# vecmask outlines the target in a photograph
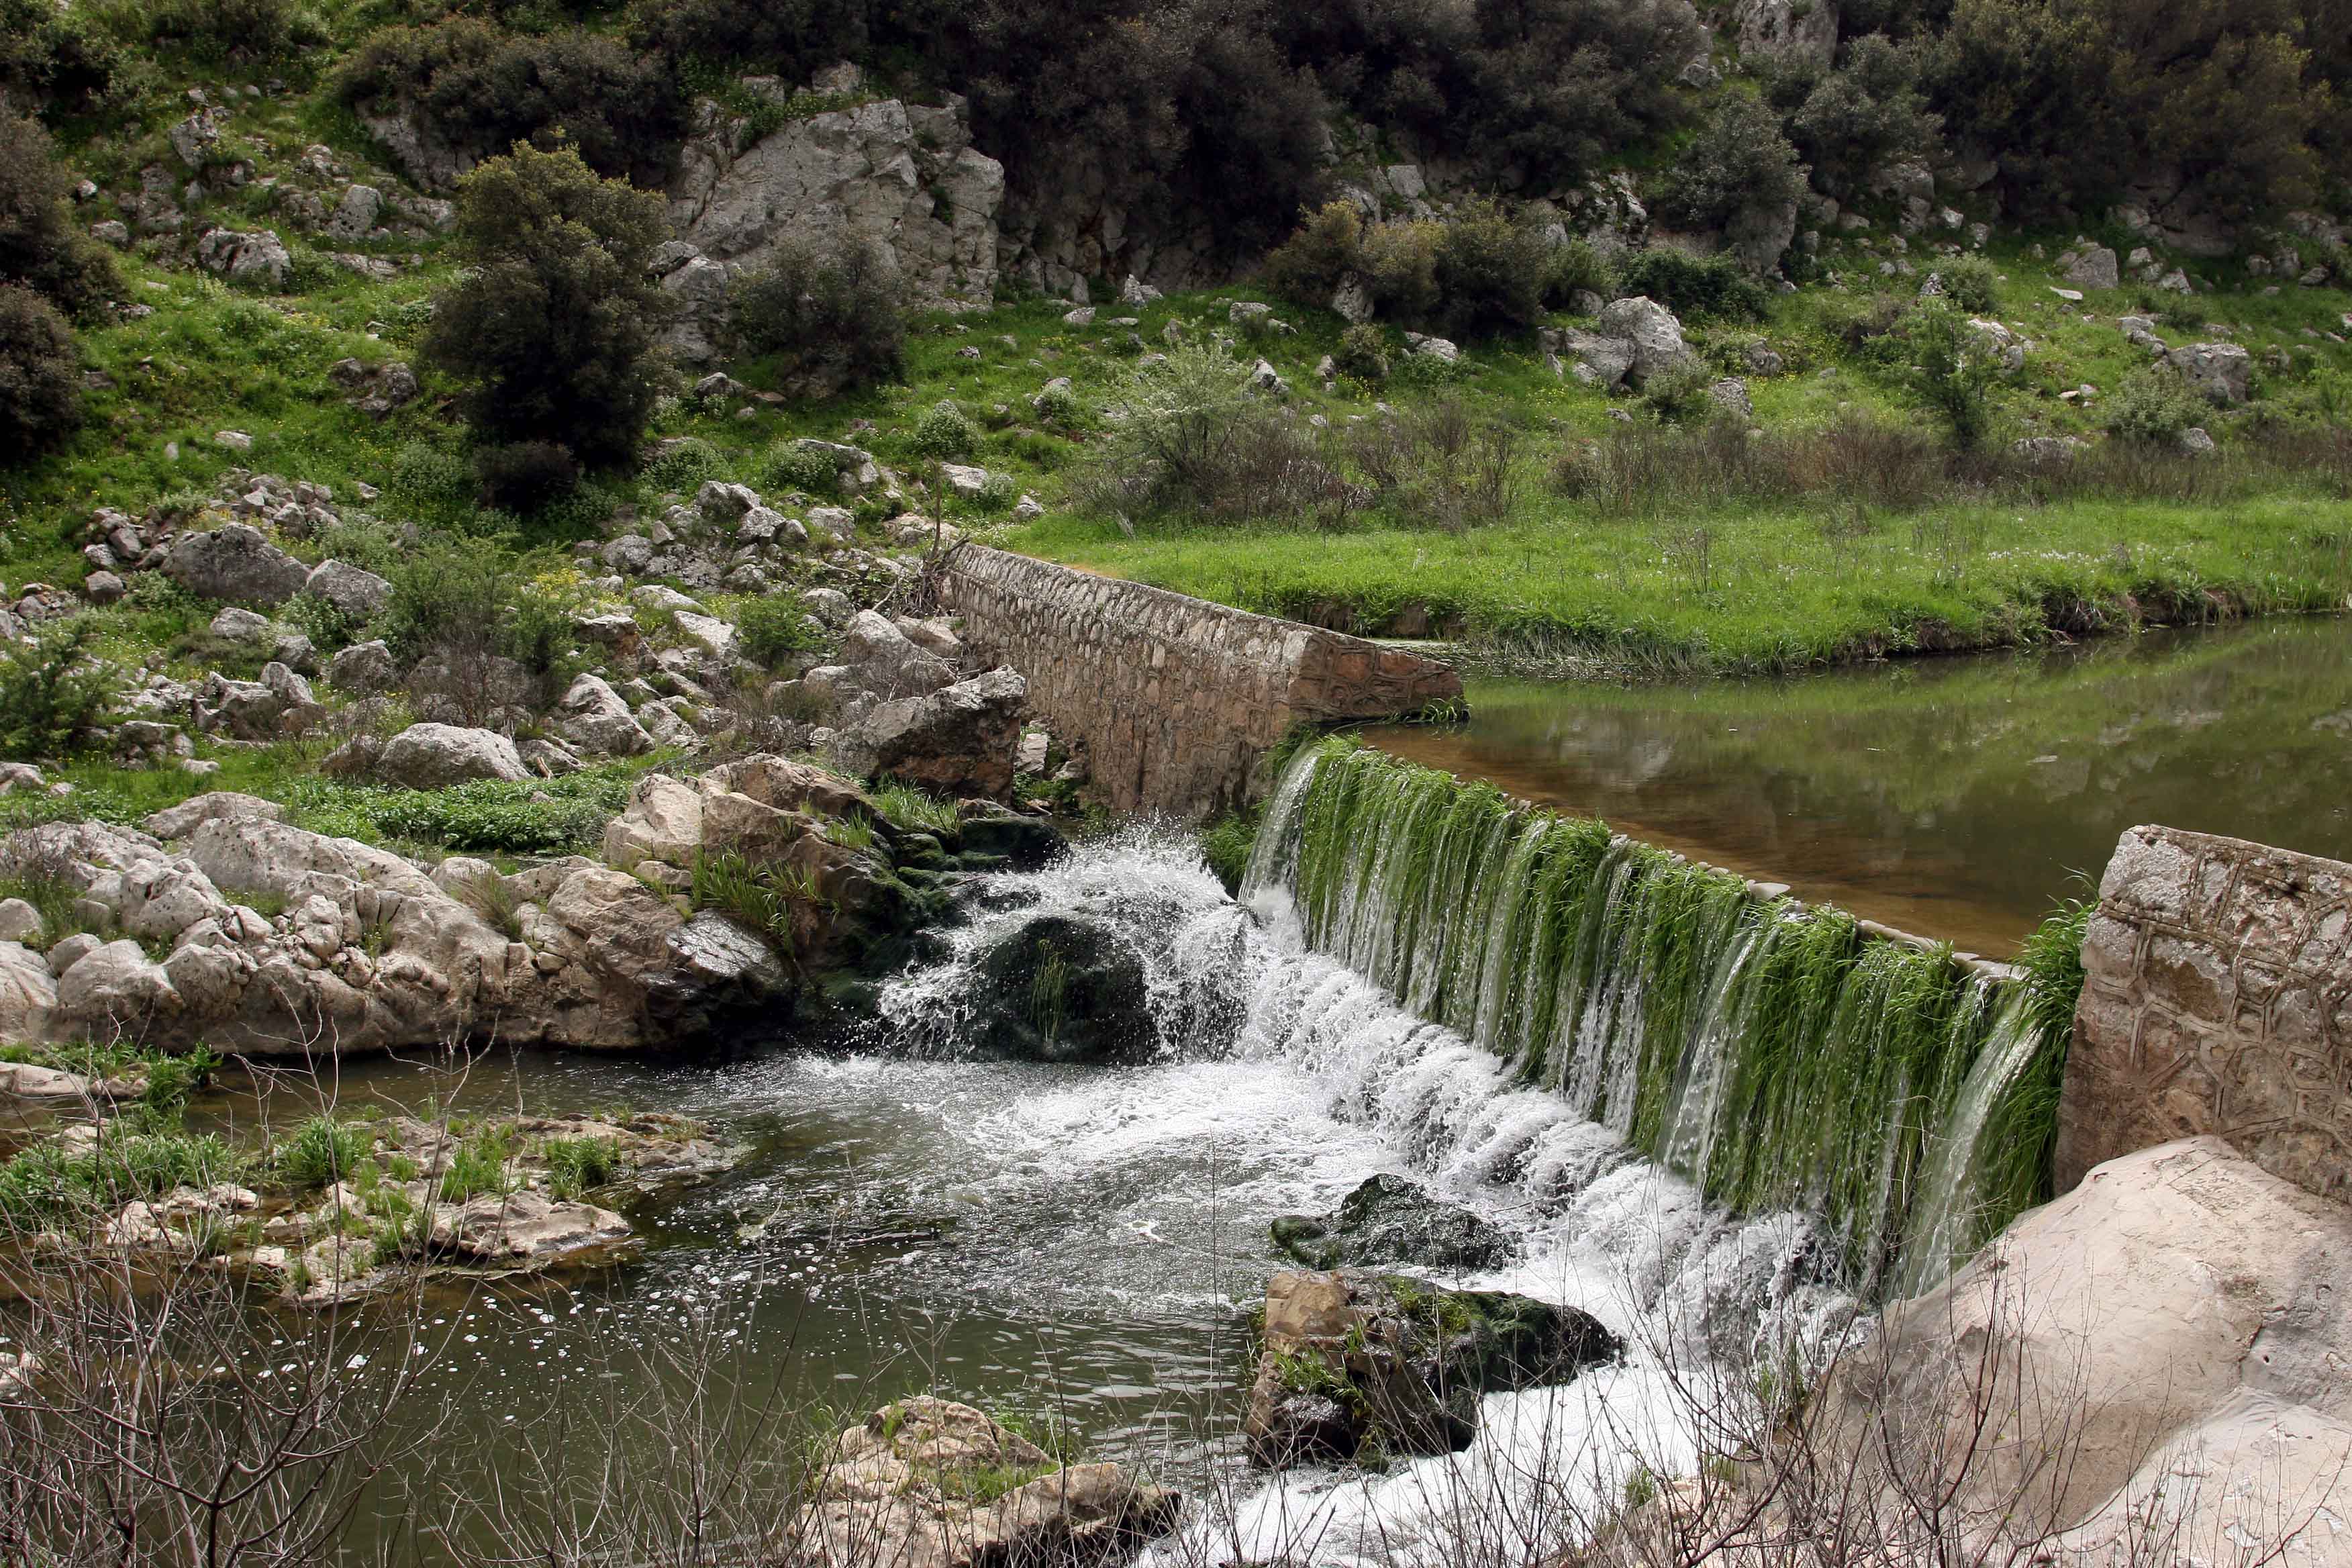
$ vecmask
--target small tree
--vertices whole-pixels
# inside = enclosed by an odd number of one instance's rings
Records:
[[[1959,309],[1942,298],[1924,301],[1911,315],[1906,329],[1912,356],[1911,385],[1918,398],[1945,420],[1956,447],[1971,450],[1981,443],[1991,423],[1991,392],[2003,372],[1992,347]]]
[[[768,268],[740,277],[730,291],[730,324],[738,350],[748,356],[777,356],[786,375],[809,395],[826,395],[896,377],[903,367],[907,289],[891,258],[873,245],[844,239],[828,246],[800,238],[781,247]]]
[[[48,136],[37,121],[0,111],[0,283],[16,283],[44,295],[69,315],[87,318],[115,292],[119,281],[110,255],[79,232],[66,205],[68,177],[55,157]]]
[[[440,301],[423,351],[427,361],[467,383],[463,409],[478,435],[500,443],[547,442],[564,446],[591,465],[633,458],[654,402],[654,331],[667,301],[646,274],[651,255],[668,232],[661,197],[597,176],[570,147],[545,153],[519,142],[510,154],[483,163],[460,184],[457,242],[469,270]]]
[[[42,297],[22,287],[0,285],[0,464],[47,448],[79,425],[81,415],[81,395],[74,338],[62,315]]]
[[[76,618],[47,632],[35,641],[0,653],[0,757],[26,761],[64,756],[86,743],[119,689],[119,677],[91,653],[95,627],[87,618]]]

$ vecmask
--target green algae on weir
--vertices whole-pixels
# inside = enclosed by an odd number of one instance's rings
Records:
[[[1516,1073],[1696,1184],[1708,1200],[1745,1212],[1793,1207],[1821,1214],[1853,1283],[1874,1293],[1931,1283],[2047,1191],[2047,1082],[2066,1048],[2065,1009],[2042,1003],[2030,975],[1956,959],[1948,945],[1885,939],[1843,911],[1764,896],[1738,877],[1508,797],[1334,737],[1306,749],[1289,767],[1260,832],[1245,892],[1286,891],[1307,943],[1381,984],[1420,1016],[1453,1029],[1513,1064]]]

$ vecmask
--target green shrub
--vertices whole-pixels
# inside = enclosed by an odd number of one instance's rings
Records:
[[[925,458],[950,459],[970,456],[978,442],[978,431],[951,401],[942,399],[926,411],[918,422],[909,441],[915,451]]]
[[[758,863],[734,852],[698,855],[693,868],[691,898],[696,908],[717,910],[767,940],[780,954],[789,957],[794,950],[795,912],[816,902],[815,889],[806,873],[784,865]]]
[[[782,444],[772,450],[763,468],[763,480],[768,489],[803,492],[820,497],[833,495],[839,484],[839,468],[833,457],[824,451],[793,441]]]
[[[487,506],[526,516],[537,513],[578,489],[581,468],[570,450],[558,442],[538,440],[483,448],[476,454],[475,468],[481,488],[481,500]]]
[[[365,1156],[367,1142],[357,1128],[328,1112],[306,1120],[289,1139],[272,1150],[272,1163],[282,1178],[297,1187],[320,1187],[351,1178]]]
[[[461,1205],[480,1194],[504,1194],[511,1189],[508,1163],[511,1152],[511,1138],[508,1129],[493,1127],[460,1142],[454,1151],[440,1184],[439,1195],[441,1202]]]
[[[305,592],[288,601],[279,610],[278,619],[307,637],[321,655],[331,655],[351,645],[366,626],[364,618],[341,607],[322,595]]]
[[[1619,296],[1643,295],[1683,315],[1754,321],[1767,319],[1770,296],[1729,256],[1696,257],[1675,247],[1659,246],[1624,257],[1618,268],[1616,291]]]
[[[907,293],[897,268],[877,247],[843,240],[828,246],[803,238],[781,246],[768,268],[739,276],[730,289],[730,330],[739,354],[774,358],[782,374],[804,395],[828,395],[897,377],[903,371]]]
[[[614,38],[577,28],[537,36],[511,34],[478,18],[458,16],[425,27],[390,27],[373,34],[335,73],[334,93],[353,110],[402,101],[433,132],[459,153],[498,163],[518,142],[573,152],[599,174],[656,184],[686,131],[685,107],[675,78],[656,61],[639,57]]]
[[[1363,269],[1363,221],[1358,207],[1351,201],[1339,200],[1302,216],[1298,228],[1263,260],[1259,276],[1268,290],[1283,298],[1317,308],[1327,307],[1344,279]]]
[[[0,647],[0,757],[23,760],[64,756],[88,743],[121,687],[121,676],[91,651],[97,626],[89,617],[75,617],[39,633],[32,642]]]
[[[1661,368],[1650,374],[1641,389],[1641,399],[1657,418],[1672,424],[1690,419],[1707,412],[1712,402],[1707,394],[1713,376],[1704,364],[1695,359]]]
[[[1943,418],[1954,444],[1965,450],[1979,446],[1990,428],[1991,393],[2001,374],[1999,359],[1958,309],[1946,300],[1932,299],[1922,302],[1907,318],[1905,332],[1913,363],[1907,377],[1915,396]]]
[[[1033,400],[1033,406],[1039,418],[1046,423],[1058,426],[1069,424],[1077,415],[1079,408],[1078,399],[1073,388],[1067,385],[1048,385],[1038,393]]]
[[[1981,316],[1998,309],[1998,271],[1990,261],[1979,256],[1961,256],[1939,263],[1935,270],[1944,295],[1960,308]]]
[[[596,175],[571,146],[548,154],[520,145],[511,155],[488,160],[467,175],[459,188],[456,247],[468,268],[440,302],[424,344],[424,357],[466,384],[461,405],[477,435],[495,443],[548,442],[563,445],[587,464],[634,462],[653,403],[654,328],[669,302],[646,273],[651,252],[667,235],[667,209],[660,197]]]
[[[619,1164],[614,1141],[605,1138],[587,1136],[548,1140],[541,1150],[549,1168],[550,1192],[559,1199],[575,1201],[590,1191],[611,1183],[618,1173]]]
[[[1254,850],[1259,823],[1255,814],[1227,813],[1202,830],[1200,841],[1202,858],[1211,871],[1217,876],[1229,893],[1237,896]]]
[[[328,40],[327,30],[317,16],[289,0],[104,0],[94,8],[118,36],[179,49],[206,63],[265,63],[286,59]]]
[[[1580,238],[1550,247],[1543,292],[1546,303],[1565,308],[1580,291],[1606,297],[1613,283],[1610,263],[1589,241]]]
[[[56,1142],[35,1145],[0,1164],[0,1228],[21,1234],[69,1226],[101,1224],[130,1200],[157,1198],[182,1185],[205,1187],[235,1178],[239,1169],[234,1152],[215,1134],[191,1135],[166,1124],[142,1131],[124,1130],[118,1122],[93,1150],[73,1154]]]
[[[1538,229],[1507,215],[1496,202],[1483,198],[1465,203],[1441,228],[1435,257],[1435,278],[1440,299],[1438,322],[1448,334],[1465,338],[1521,330],[1535,324],[1541,317],[1543,294],[1550,272],[1550,247]]]
[[[591,847],[600,839],[604,825],[625,806],[632,780],[625,769],[608,766],[553,780],[475,780],[433,791],[382,791],[370,794],[363,809],[380,834],[472,853],[554,854]]]
[[[707,480],[726,479],[727,464],[716,447],[703,438],[688,437],[664,442],[660,453],[644,468],[642,477],[654,491],[691,493]]]
[[[825,645],[823,630],[793,594],[776,594],[751,599],[740,605],[734,616],[740,647],[747,657],[772,670],[780,668],[795,655],[817,651]]]
[[[75,338],[64,318],[47,300],[25,288],[0,284],[0,464],[12,464],[54,447],[80,426],[82,420],[82,388]]]
[[[904,830],[946,835],[953,833],[960,822],[956,803],[910,784],[885,779],[869,793],[886,820]]]
[[[1861,193],[1869,173],[1893,161],[1931,158],[1940,148],[1941,117],[1931,111],[1921,86],[1923,59],[1929,46],[1925,39],[1898,43],[1879,32],[1853,38],[1840,67],[1813,79],[1789,119],[1789,130],[1800,154],[1811,166],[1813,183],[1825,193],[1844,196]]]
[[[1387,378],[1390,368],[1387,336],[1381,330],[1369,322],[1349,326],[1343,331],[1333,354],[1334,366],[1341,374],[1375,384]]]
[[[1659,194],[1660,214],[1676,226],[1698,229],[1736,229],[1745,218],[1785,209],[1802,194],[1805,178],[1795,150],[1782,134],[1778,119],[1761,100],[1736,91],[1722,98],[1711,118],[1679,155]]]
[[[110,253],[83,232],[67,203],[71,179],[56,157],[48,136],[37,122],[0,107],[0,284],[14,284],[45,298],[68,316],[90,320],[120,290],[120,279]],[[0,383],[7,377],[6,363],[25,351],[11,352],[10,339],[23,332],[21,325],[11,331],[5,315],[0,315]],[[0,420],[12,395],[0,386]]]
[[[2105,426],[2116,439],[2139,445],[2175,447],[2185,430],[2202,425],[2210,413],[2210,406],[2185,384],[2181,377],[2168,367],[2147,366],[2127,373],[2105,405]]]
[[[82,9],[59,7],[47,0],[0,0],[0,90],[28,103],[48,102],[70,112],[115,89],[123,75],[138,75],[141,63],[127,59],[122,46]]]

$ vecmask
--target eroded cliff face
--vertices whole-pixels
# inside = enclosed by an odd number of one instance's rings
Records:
[[[950,305],[990,303],[999,278],[997,221],[1005,184],[1003,166],[971,144],[962,100],[951,96],[943,107],[931,108],[890,99],[810,115],[755,136],[753,121],[704,99],[669,186],[672,221],[679,239],[733,269],[763,266],[790,240],[860,240],[883,249],[927,303]],[[772,79],[746,79],[764,92],[790,93]]]

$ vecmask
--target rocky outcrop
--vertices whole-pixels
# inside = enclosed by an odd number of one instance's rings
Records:
[[[919,1395],[887,1406],[839,1435],[824,1457],[814,1500],[797,1521],[799,1554],[809,1562],[871,1564],[873,1568],[1003,1568],[1009,1564],[1049,1563],[1081,1568],[1120,1563],[1177,1524],[1182,1500],[1116,1464],[1066,1464],[970,1406]]]
[[[1641,295],[1612,301],[1600,311],[1596,330],[1546,330],[1545,347],[1571,363],[1576,379],[1607,390],[1623,384],[1639,391],[1656,376],[1698,364],[1696,353],[1685,342],[1679,320],[1664,307]]]
[[[2217,406],[2242,404],[2250,397],[2252,360],[2247,349],[2235,343],[2210,342],[2189,344],[2171,349],[2163,356],[2192,390]]]
[[[290,278],[293,265],[289,252],[275,231],[240,232],[217,228],[205,232],[197,242],[194,257],[200,266],[233,282],[252,283],[272,289],[283,288]]]
[[[1806,64],[1825,68],[1832,63],[1839,37],[1839,7],[1834,0],[1738,0],[1735,8],[1739,54],[1743,59],[1759,58],[1790,64]]]
[[[1465,1447],[1475,1434],[1479,1397],[1487,1393],[1569,1382],[1583,1368],[1618,1354],[1622,1346],[1598,1321],[1580,1310],[1506,1293],[1451,1291],[1405,1278],[1347,1270],[1333,1273],[1278,1272],[1268,1280],[1257,1373],[1242,1431],[1253,1462],[1265,1467],[1349,1460],[1374,1443],[1383,1453],[1442,1454]]]
[[[412,725],[386,742],[372,770],[383,780],[406,788],[430,790],[475,780],[520,780],[530,777],[512,740],[493,731],[429,722]]]
[[[712,261],[740,268],[762,266],[786,241],[846,239],[877,246],[921,296],[937,302],[986,302],[992,300],[998,275],[996,218],[1003,186],[1003,166],[971,145],[961,100],[937,110],[887,100],[793,120],[746,144],[748,124],[708,100],[698,105],[696,131],[682,152],[669,188],[673,226],[680,237]],[[750,79],[758,89],[788,98],[791,87],[770,79]]]
[[[2183,1525],[2183,1548],[2224,1540],[2259,1560],[2297,1535],[2316,1562],[2345,1562],[2340,1531],[2311,1525],[2338,1500],[2352,1445],[2352,1387],[2340,1372],[2352,1350],[2352,1212],[2268,1174],[2210,1136],[2144,1150],[2096,1167],[2073,1192],[2022,1215],[1991,1246],[1937,1289],[1885,1310],[1880,1340],[1840,1363],[1813,1416],[1824,1436],[1883,1462],[1874,1435],[1893,1425],[1912,1435],[1916,1451],[1970,1456],[1954,1504],[1973,1518],[2007,1517],[2032,1535],[2052,1531],[2074,1548],[2112,1546],[2168,1516]]]
[[[1027,681],[1011,668],[1002,668],[919,697],[896,699],[877,704],[849,726],[833,734],[828,750],[832,761],[845,771],[866,778],[884,774],[950,795],[1003,797],[1010,793],[1013,778],[1013,762],[1028,693]]]
[[[232,523],[210,531],[179,537],[162,563],[166,575],[203,597],[242,603],[278,605],[306,589],[312,570],[272,543],[260,531],[246,523]]]

